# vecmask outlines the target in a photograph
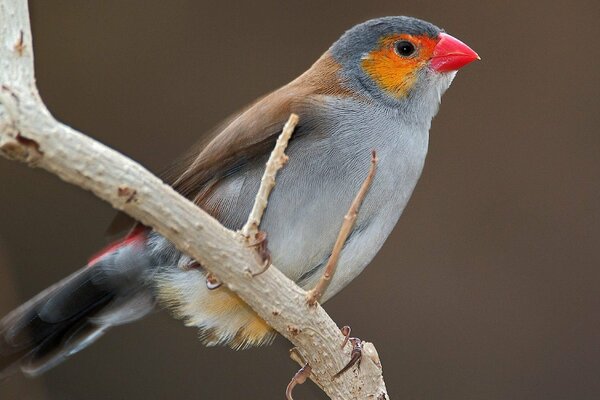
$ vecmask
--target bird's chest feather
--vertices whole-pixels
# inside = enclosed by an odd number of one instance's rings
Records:
[[[398,112],[333,103],[327,111],[327,119],[318,113],[305,118],[305,130],[291,141],[287,151],[289,161],[279,174],[260,228],[267,233],[269,250],[274,264],[289,277],[306,288],[313,286],[320,275],[322,265],[327,261],[345,215],[369,169],[372,149],[376,151],[379,161],[376,174],[359,214],[355,227],[347,241],[340,258],[338,269],[324,297],[323,302],[340,290],[359,274],[376,254],[396,223],[409,198],[421,172],[427,149],[428,127],[406,125]],[[175,268],[165,270],[159,285],[159,296],[163,302],[172,305],[176,313],[190,324],[202,328],[207,344],[226,343],[236,348],[264,343],[272,339],[272,331],[250,308],[224,287],[208,291],[202,271],[183,271]],[[207,202],[208,207],[219,207],[222,223],[232,229],[239,229],[247,219],[259,186],[267,156],[251,161],[236,173],[222,180]]]
[[[420,175],[427,149],[428,137],[428,126],[408,125],[397,111],[348,102],[336,101],[317,112],[305,117],[304,128],[290,143],[288,149],[289,161],[277,177],[261,227],[268,234],[268,241],[274,264],[287,275],[301,284],[311,283],[310,274],[325,262],[330,253],[345,214],[368,172],[372,150],[376,150],[379,161],[376,175],[359,214],[355,230],[349,240],[359,244],[355,250],[351,247],[345,264],[340,263],[342,281],[339,285],[334,282],[330,294],[338,290],[361,271],[379,249],[397,221]],[[249,162],[244,170],[226,179],[208,202],[215,201],[226,207],[222,221],[229,227],[238,228],[245,222],[258,188],[266,160],[266,156]]]
[[[338,269],[324,300],[332,296],[358,275],[377,253],[395,225],[408,201],[422,170],[428,143],[428,131],[417,126],[410,126],[404,123],[400,115],[392,110],[378,109],[358,109],[343,104],[329,113],[334,116],[324,128],[329,132],[322,144],[304,146],[300,144],[290,150],[290,166],[287,177],[281,184],[293,185],[295,175],[302,175],[306,182],[293,193],[286,193],[281,185],[276,195],[279,202],[273,219],[264,221],[273,225],[276,232],[285,232],[272,244],[281,248],[281,255],[274,259],[283,271],[305,287],[312,287],[321,274],[321,267],[329,256],[345,215],[367,174],[370,165],[371,151],[376,151],[378,159],[377,172],[359,213],[355,227],[345,246],[341,256]],[[295,231],[278,223],[285,218],[285,204],[290,202],[295,205],[293,215]],[[288,253],[289,243],[285,243],[285,235],[298,245],[292,253]],[[292,166],[294,155],[300,160],[294,170]],[[313,188],[302,196],[303,188]],[[303,171],[303,166],[310,166],[310,171]],[[312,149],[310,153],[302,151],[307,147]]]

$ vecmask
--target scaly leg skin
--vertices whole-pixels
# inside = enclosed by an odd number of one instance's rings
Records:
[[[257,252],[261,258],[263,262],[263,267],[259,271],[255,272],[250,272],[251,276],[254,277],[259,275],[263,273],[270,267],[271,263],[271,255],[268,249],[267,233],[263,231],[259,231],[254,238],[254,242],[249,244],[249,247],[255,247]]]
[[[299,384],[303,384],[309,377],[311,373],[311,367],[307,362],[294,376],[288,385],[286,389],[286,400],[293,400],[292,393],[295,386]]]
[[[351,358],[349,362],[337,373],[333,377],[334,380],[351,368],[356,364],[360,368],[360,362],[362,355],[363,344],[361,339],[353,337],[350,337],[351,329],[349,326],[344,326],[341,330],[345,337],[341,347],[344,348],[349,340],[353,347],[351,354]]]

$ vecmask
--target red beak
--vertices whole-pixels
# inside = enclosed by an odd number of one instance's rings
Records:
[[[480,58],[477,53],[468,46],[459,40],[445,33],[439,33],[439,40],[434,50],[430,64],[432,69],[439,72],[444,72],[455,71],[475,60],[479,60]]]

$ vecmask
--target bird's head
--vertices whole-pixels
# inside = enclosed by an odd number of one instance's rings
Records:
[[[458,69],[479,58],[473,50],[457,39],[445,33],[439,28],[428,22],[409,17],[386,17],[371,20],[355,26],[345,33],[330,49],[332,56],[341,66],[341,74],[342,84],[369,95],[377,100],[393,106],[403,106],[426,102],[439,103],[439,98],[448,87]]]

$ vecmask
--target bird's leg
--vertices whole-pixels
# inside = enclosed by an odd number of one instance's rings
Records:
[[[362,350],[363,346],[361,338],[350,337],[351,329],[349,326],[344,326],[341,330],[344,335],[344,340],[342,344],[343,349],[349,340],[353,347],[352,349],[350,361],[337,373],[333,377],[334,380],[351,368],[356,364],[360,367],[360,362],[362,355]]]
[[[254,277],[259,275],[263,273],[268,269],[271,264],[271,255],[268,249],[268,243],[267,236],[266,232],[262,231],[258,231],[255,235],[253,242],[249,243],[248,247],[254,247],[261,258],[263,262],[263,266],[259,271],[255,272],[250,272],[251,276]]]
[[[299,384],[303,384],[310,376],[311,372],[311,367],[307,362],[293,377],[289,383],[286,389],[286,400],[293,400],[292,393],[295,386]]]

